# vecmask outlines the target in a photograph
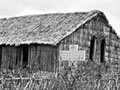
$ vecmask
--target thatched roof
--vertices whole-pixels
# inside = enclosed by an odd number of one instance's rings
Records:
[[[99,15],[103,15],[105,17],[103,13],[102,12],[97,10],[94,10],[89,12],[85,12],[67,13],[61,13],[53,14],[35,15],[24,16],[18,17],[8,18],[0,19],[0,44],[18,45],[23,44],[29,44],[33,43],[44,44],[48,44],[55,45],[64,38],[71,34],[72,33],[79,27],[96,16]]]

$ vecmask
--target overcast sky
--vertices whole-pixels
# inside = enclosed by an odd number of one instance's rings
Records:
[[[0,16],[1,18],[6,17],[20,16],[32,14],[39,14],[48,13],[65,12],[72,12],[89,11],[95,9],[97,9],[103,11],[107,17],[110,23],[119,35],[120,35],[120,0],[0,0]]]

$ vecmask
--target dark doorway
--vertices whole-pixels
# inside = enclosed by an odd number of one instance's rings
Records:
[[[26,67],[28,63],[28,45],[24,45],[23,48],[23,68],[27,68]]]
[[[94,35],[92,39],[90,42],[90,52],[89,57],[91,60],[92,62],[93,60],[93,58],[95,51],[96,37]]]
[[[1,69],[2,61],[2,44],[0,47],[0,67]]]
[[[105,62],[105,59],[104,61],[105,58],[104,59],[105,56],[105,39],[103,39],[101,43],[101,56],[100,57],[101,63]]]

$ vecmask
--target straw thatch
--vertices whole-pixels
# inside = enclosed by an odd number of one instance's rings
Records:
[[[96,16],[98,15],[102,15],[106,20],[108,22],[105,16],[102,12],[97,10],[94,10],[89,12],[85,12],[67,13],[63,13],[51,14],[37,15],[25,16],[9,18],[0,19],[0,44],[18,45],[23,44],[29,44],[33,43],[44,44],[48,44],[55,45],[64,38],[71,34],[72,33],[79,27]]]

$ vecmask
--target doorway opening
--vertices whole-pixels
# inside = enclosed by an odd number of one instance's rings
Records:
[[[103,63],[105,62],[104,58],[105,60],[105,39],[103,39],[101,43],[101,51],[100,62]]]
[[[28,63],[28,45],[24,45],[23,48],[23,68],[27,68],[26,67]]]
[[[0,69],[2,65],[2,44],[0,47]]]
[[[96,37],[94,35],[90,42],[90,50],[89,57],[92,62],[93,60],[93,58],[95,53],[96,41]]]

